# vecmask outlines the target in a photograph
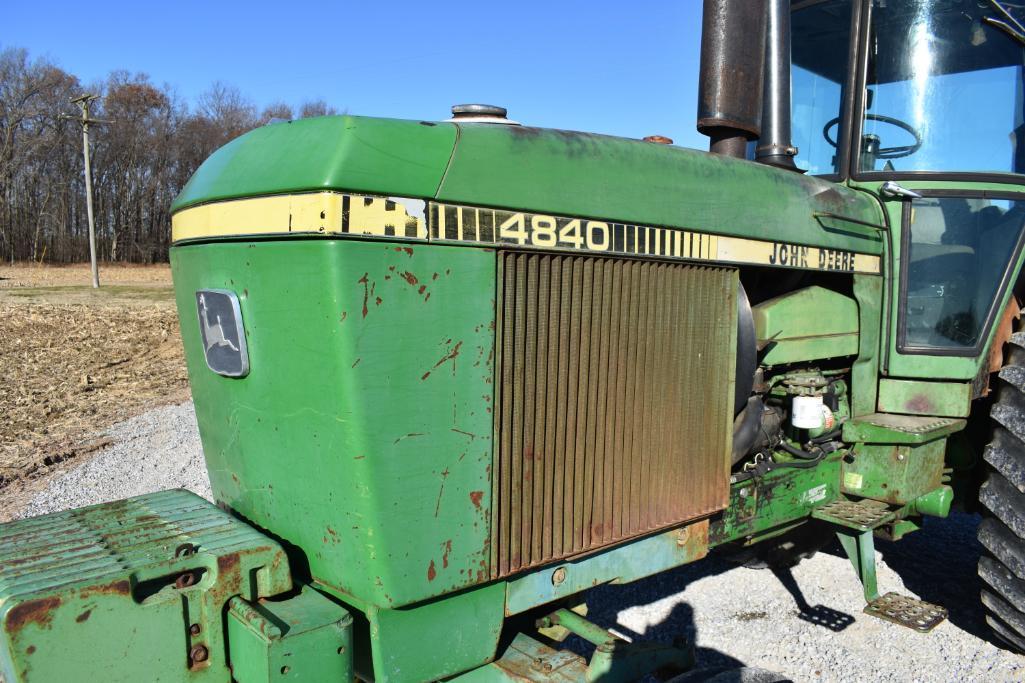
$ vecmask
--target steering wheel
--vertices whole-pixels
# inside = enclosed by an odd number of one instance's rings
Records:
[[[914,144],[894,147],[880,148],[875,154],[876,159],[894,159],[908,156],[916,152],[921,148],[923,141],[920,134],[908,123],[892,117],[871,113],[864,114],[866,120],[872,120],[892,125],[901,129],[910,134],[915,140]],[[829,136],[829,130],[840,122],[840,117],[835,117],[825,124],[822,132],[825,139],[832,147],[837,148],[837,142]]]

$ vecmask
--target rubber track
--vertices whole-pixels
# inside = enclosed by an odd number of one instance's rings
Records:
[[[981,601],[987,612],[986,620],[996,637],[1012,649],[1025,653],[1025,333],[1019,332],[1011,337],[1004,367],[1000,370],[995,402],[990,413],[994,425],[993,438],[982,454],[987,464],[987,477],[980,490],[980,500],[991,514],[979,525],[978,538],[986,551],[979,561],[978,574],[988,586],[981,591]]]

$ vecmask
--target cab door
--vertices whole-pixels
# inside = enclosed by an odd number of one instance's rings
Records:
[[[889,342],[884,364],[888,376],[972,381],[985,374],[987,349],[1012,295],[1013,286],[1020,271],[1025,221],[1025,194],[1003,188],[967,183],[958,188],[936,187],[937,183],[905,181],[907,190],[919,195],[886,202],[891,222],[891,246],[895,277],[890,282],[893,302],[889,323]]]
[[[971,398],[980,395],[988,378],[987,354],[1021,271],[1025,220],[1025,143],[1023,71],[1025,44],[986,20],[993,10],[985,3],[951,3],[940,0],[911,0],[886,3],[864,0],[859,34],[857,86],[854,91],[848,174],[852,184],[879,195],[890,221],[888,298],[882,347],[882,373],[893,380],[947,382],[965,394],[963,415]],[[884,402],[884,379],[880,386],[880,408]]]

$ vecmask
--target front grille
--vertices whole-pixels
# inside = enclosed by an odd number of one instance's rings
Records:
[[[493,485],[492,577],[497,577],[615,543],[715,512],[726,505],[733,402],[736,275],[733,269],[658,262],[507,252],[499,254],[499,366],[496,429],[497,454]]]

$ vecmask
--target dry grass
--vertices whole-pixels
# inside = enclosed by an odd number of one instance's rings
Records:
[[[18,263],[14,265],[0,264],[0,289],[28,287],[89,286],[91,282],[90,266],[86,264],[56,265],[40,265],[29,263]],[[169,289],[171,284],[170,266],[166,264],[150,265],[129,264],[114,266],[100,265],[100,284],[147,286]]]
[[[88,266],[45,267],[18,265],[0,267],[0,491],[14,483],[43,476],[64,461],[98,449],[105,444],[87,438],[111,424],[154,406],[184,400],[188,395],[188,385],[168,266],[101,268],[101,289],[91,289]]]

